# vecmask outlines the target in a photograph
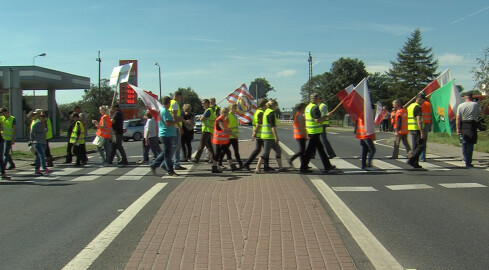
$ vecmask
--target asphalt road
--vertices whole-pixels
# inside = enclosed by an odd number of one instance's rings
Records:
[[[328,136],[339,158],[332,159],[332,163],[338,166],[340,175],[312,175],[329,186],[376,238],[404,268],[423,269],[489,269],[489,191],[488,171],[484,168],[464,169],[458,166],[460,162],[452,153],[441,153],[423,164],[427,170],[412,171],[404,160],[390,160],[386,158],[393,149],[382,145],[390,134],[378,134],[377,154],[373,165],[379,168],[375,171],[366,172],[361,170],[359,156],[361,149],[351,131],[332,131]],[[168,180],[149,174],[137,181],[116,179],[137,168],[135,163],[141,156],[141,142],[124,142],[132,166],[105,171],[96,165],[99,161],[98,154],[91,154],[90,166],[75,172],[71,167],[59,165],[51,178],[35,177],[31,168],[19,168],[14,176],[17,181],[4,182],[0,184],[0,269],[60,269],[64,267],[107,227],[149,190],[159,183],[167,184],[161,191],[152,197],[95,261],[89,269],[122,269],[158,209],[167,196],[184,178]],[[330,214],[344,242],[359,269],[373,269],[366,253],[341,219],[341,213],[337,213],[325,197],[323,204]],[[297,143],[292,139],[291,130],[279,130],[281,142],[293,151],[297,150]],[[250,132],[247,126],[240,130],[242,139],[249,138]],[[309,176],[304,176],[304,180],[315,190]],[[312,162],[316,167],[321,168],[320,159]],[[194,152],[199,138],[198,134],[194,143]]]

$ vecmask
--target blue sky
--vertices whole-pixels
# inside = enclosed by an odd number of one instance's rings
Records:
[[[97,52],[101,50],[102,78],[107,78],[120,59],[137,59],[139,63],[139,87],[159,93],[159,85],[157,61],[162,67],[162,94],[173,92],[179,87],[192,87],[202,98],[215,97],[219,101],[243,83],[249,84],[254,78],[265,77],[277,91],[268,94],[278,99],[280,108],[290,108],[300,101],[299,89],[308,79],[308,51],[313,55],[313,71],[315,75],[329,71],[332,63],[341,57],[357,58],[364,62],[369,72],[385,72],[415,28],[421,28],[424,46],[431,47],[440,64],[439,71],[450,68],[457,83],[469,91],[475,84],[470,71],[475,65],[475,58],[483,56],[483,50],[489,46],[489,4],[487,0],[403,1],[383,0],[303,1],[277,0],[267,1],[172,1],[21,1],[2,1],[0,33],[0,65],[31,65],[34,56],[44,52],[48,56],[36,58],[36,65],[89,77],[94,84],[98,83],[98,71]],[[80,100],[84,91],[79,90],[57,91],[57,99],[60,104]]]

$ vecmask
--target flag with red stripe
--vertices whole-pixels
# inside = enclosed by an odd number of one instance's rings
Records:
[[[163,106],[158,100],[158,96],[152,93],[142,89],[130,84],[127,85],[136,92],[138,96],[142,100],[146,107],[153,117],[154,120],[159,121],[160,119],[160,112],[163,108]]]
[[[236,114],[241,122],[248,123],[252,121],[254,113],[257,109],[256,104],[249,92],[245,84],[243,84],[238,88],[230,94],[228,95],[227,99],[229,103],[236,103],[238,108]]]

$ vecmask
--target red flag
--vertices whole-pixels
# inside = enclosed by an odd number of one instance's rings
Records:
[[[239,120],[243,122],[248,123],[252,121],[254,112],[257,110],[257,107],[245,84],[236,89],[235,91],[228,95],[227,99],[229,103],[235,103],[239,106],[236,114]]]
[[[379,103],[375,106],[377,106],[376,110],[375,123],[375,124],[379,125],[382,121],[386,113],[387,113],[385,109],[384,110],[381,103]]]
[[[339,99],[341,101],[346,98],[346,97],[354,88],[353,84],[351,85],[350,85],[346,88],[342,90],[337,93],[337,96]]]
[[[156,95],[150,92],[144,90],[133,85],[129,84],[127,85],[136,92],[139,98],[141,98],[147,108],[155,120],[158,121],[160,120],[160,112],[163,108],[163,106],[158,100]]]

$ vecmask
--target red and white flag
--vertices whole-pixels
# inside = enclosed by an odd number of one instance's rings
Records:
[[[383,109],[383,107],[381,103],[380,102],[376,104],[376,109],[375,124],[378,125],[381,123],[386,113],[387,113],[385,109]]]
[[[238,108],[236,114],[239,120],[243,122],[248,123],[252,121],[254,113],[257,109],[257,107],[245,84],[243,84],[233,92],[228,95],[227,99],[229,103],[236,103]]]
[[[339,99],[341,101],[346,98],[349,93],[354,89],[354,85],[352,84],[350,85],[344,89],[343,89],[337,93],[337,96]]]
[[[370,135],[375,133],[375,127],[374,118],[370,96],[368,87],[367,82],[367,78],[364,78],[348,95],[344,100],[342,104],[346,111],[350,116],[351,119],[356,122],[360,117],[364,120],[366,131],[366,135]]]
[[[153,117],[154,120],[159,121],[160,119],[160,112],[163,108],[163,106],[158,100],[158,96],[152,93],[142,89],[130,84],[127,85],[136,92],[139,98],[141,98],[146,107],[149,111]]]
[[[359,117],[363,116],[363,106],[364,100],[363,95],[363,91],[359,92],[358,86],[360,86],[360,83],[356,88],[352,89],[352,91],[342,100],[342,104],[345,110],[349,115],[351,119],[355,122],[357,121]]]
[[[443,72],[433,81],[429,84],[422,90],[426,95],[430,94],[451,81],[452,76],[449,68]],[[456,115],[456,111],[458,106],[461,102],[461,98],[455,83],[453,83],[452,88],[449,107],[449,119],[451,120],[455,119]]]

